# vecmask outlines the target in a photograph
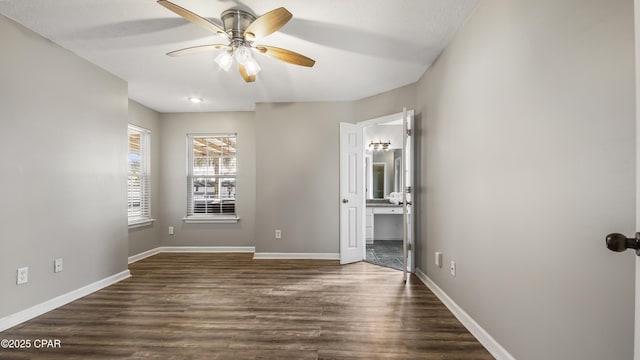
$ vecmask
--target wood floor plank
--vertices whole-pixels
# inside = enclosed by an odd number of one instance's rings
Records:
[[[164,253],[130,264],[132,277],[1,333],[0,339],[60,339],[61,348],[17,350],[0,349],[0,359],[304,359],[494,359],[422,283],[414,276],[404,285],[399,271],[365,263],[359,263],[342,266],[335,261],[303,260],[253,260],[250,254],[176,254]]]

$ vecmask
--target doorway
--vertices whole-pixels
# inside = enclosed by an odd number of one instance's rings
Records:
[[[371,181],[365,181],[365,221],[366,231],[365,242],[366,252],[364,261],[374,264],[402,271],[403,261],[403,215],[401,201],[402,175],[403,129],[402,113],[398,119],[380,119],[369,124],[363,125],[363,138],[365,159],[371,159],[370,165],[365,160],[365,179],[371,179]]]
[[[341,124],[341,161],[340,170],[341,196],[342,200],[340,222],[341,263],[364,261],[401,270],[405,273],[413,270],[413,253],[412,248],[413,236],[412,219],[413,215],[411,187],[413,170],[411,132],[413,111],[413,110],[361,122],[357,124]]]

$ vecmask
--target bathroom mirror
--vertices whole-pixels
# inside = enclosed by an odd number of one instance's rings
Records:
[[[400,192],[402,188],[401,180],[402,146],[403,141],[402,130],[402,121],[395,120],[390,122],[377,124],[365,127],[364,131],[365,143],[367,146],[365,153],[365,173],[366,195],[366,199],[388,199],[391,192]],[[376,144],[388,144],[383,148],[372,146]]]
[[[368,153],[365,158],[365,169],[366,199],[388,199],[391,192],[400,192],[402,188],[401,182],[402,178],[401,173],[402,149],[392,149],[384,151],[373,151]]]
[[[388,195],[387,188],[387,182],[386,180],[387,176],[387,172],[386,163],[382,162],[373,162],[372,167],[372,199],[383,199]]]

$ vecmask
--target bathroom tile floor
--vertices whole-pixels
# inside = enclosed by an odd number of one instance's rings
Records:
[[[371,244],[366,244],[366,261],[370,263],[388,267],[399,270],[402,270],[402,240],[378,240]]]

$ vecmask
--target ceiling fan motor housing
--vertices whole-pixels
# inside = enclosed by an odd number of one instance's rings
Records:
[[[231,37],[231,43],[239,45],[245,42],[244,32],[247,28],[256,18],[254,15],[245,11],[237,9],[231,9],[224,11],[221,15],[221,17],[225,31]]]
[[[160,5],[189,21],[215,34],[225,34],[229,41],[229,44],[214,44],[195,46],[169,52],[168,56],[179,56],[206,51],[221,49],[226,49],[215,57],[215,61],[225,72],[229,69],[234,59],[238,64],[238,70],[246,82],[255,82],[256,74],[261,70],[259,65],[253,58],[251,54],[252,49],[282,61],[296,65],[311,67],[315,64],[314,60],[292,51],[271,46],[255,46],[254,41],[261,39],[279,30],[292,18],[292,14],[283,7],[272,10],[258,17],[250,12],[236,8],[229,9],[221,13],[222,26],[211,20],[203,17],[167,0],[156,0]]]

